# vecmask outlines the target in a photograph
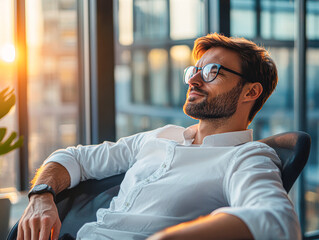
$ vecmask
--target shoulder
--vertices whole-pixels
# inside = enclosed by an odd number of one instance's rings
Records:
[[[275,150],[266,144],[261,142],[256,141],[252,141],[239,146],[238,145],[238,150],[237,150],[235,155],[234,162],[236,164],[250,164],[257,165],[255,164],[268,165],[274,165],[280,169],[281,169],[281,161],[278,156]]]

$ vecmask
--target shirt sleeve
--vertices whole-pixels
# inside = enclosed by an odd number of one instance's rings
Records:
[[[254,145],[239,151],[230,165],[225,176],[224,183],[224,193],[230,207],[220,208],[213,212],[213,215],[221,212],[233,215],[241,219],[247,225],[255,239],[301,239],[301,233],[298,219],[293,206],[287,194],[282,185],[281,174],[280,170],[277,165],[281,163],[274,150],[267,146],[258,143]]]
[[[104,141],[102,144],[84,146],[80,145],[76,147],[69,147],[65,149],[55,151],[45,160],[44,165],[50,162],[56,162],[65,167],[70,175],[71,181],[69,188],[76,186],[80,182],[89,179],[100,179],[125,172],[133,165],[136,160],[135,157],[141,146],[146,133],[140,133],[129,137],[121,138],[117,143]]]

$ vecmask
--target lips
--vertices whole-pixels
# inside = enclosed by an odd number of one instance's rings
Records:
[[[191,89],[188,94],[187,100],[189,101],[187,102],[192,102],[197,100],[195,99],[200,99],[206,96],[206,94],[204,94],[195,90],[193,90]]]
[[[203,96],[205,95],[196,91],[190,91],[189,96],[190,97]]]

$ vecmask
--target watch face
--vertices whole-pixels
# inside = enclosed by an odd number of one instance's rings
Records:
[[[48,185],[44,184],[41,184],[34,186],[33,190],[36,191],[41,191],[47,189]]]

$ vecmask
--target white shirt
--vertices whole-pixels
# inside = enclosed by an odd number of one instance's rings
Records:
[[[169,125],[165,127],[124,138],[115,143],[105,142],[99,145],[72,147],[54,152],[44,163],[55,161],[63,165],[69,172],[71,179],[71,188],[75,186],[81,181],[94,178],[99,179],[126,172],[117,197],[113,198],[109,208],[102,208],[97,211],[97,222],[85,224],[78,232],[77,239],[144,239],[148,236],[164,228],[208,214],[216,214],[221,212],[235,215],[245,222],[255,239],[301,239],[300,227],[292,204],[282,186],[280,167],[280,161],[275,151],[265,144],[252,141],[252,130],[234,132],[212,135],[205,137],[201,145],[191,145],[197,130],[197,124],[186,129],[178,126]]]

